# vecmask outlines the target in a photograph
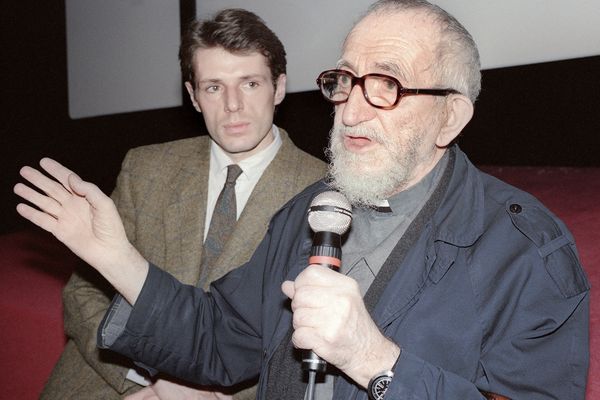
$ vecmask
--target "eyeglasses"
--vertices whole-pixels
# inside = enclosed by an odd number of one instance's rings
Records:
[[[387,75],[375,73],[368,74],[358,77],[348,71],[335,69],[322,72],[317,79],[317,83],[325,99],[337,105],[347,101],[354,86],[358,84],[361,88],[366,101],[373,107],[385,110],[389,110],[395,108],[402,97],[410,95],[422,95],[445,96],[452,94],[461,94],[456,90],[447,88],[445,89],[426,89],[404,88],[396,78]]]

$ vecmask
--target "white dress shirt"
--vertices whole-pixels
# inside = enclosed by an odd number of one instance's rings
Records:
[[[282,144],[279,131],[276,125],[272,126],[273,141],[266,148],[255,154],[237,163],[242,170],[242,174],[237,178],[235,187],[237,218],[239,218],[253,190],[263,173],[270,163],[275,157]],[[215,206],[219,195],[224,186],[227,175],[227,167],[234,163],[221,147],[211,141],[210,167],[209,174],[207,202],[204,236],[206,238]]]

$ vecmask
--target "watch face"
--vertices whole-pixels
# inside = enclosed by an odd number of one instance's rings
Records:
[[[378,400],[383,400],[386,392],[389,386],[391,381],[391,377],[387,376],[381,376],[374,381],[372,385],[371,392],[373,399]]]

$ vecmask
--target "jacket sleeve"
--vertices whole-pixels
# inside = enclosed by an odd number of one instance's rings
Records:
[[[479,248],[469,253],[469,278],[474,292],[482,331],[478,369],[473,377],[461,377],[430,363],[414,354],[408,348],[403,350],[395,368],[395,373],[386,398],[429,399],[482,399],[481,391],[496,393],[512,399],[583,399],[585,395],[587,372],[589,361],[589,285],[579,261],[572,236],[559,220],[550,217],[540,207],[524,205],[522,213],[510,215],[512,225],[501,234],[480,238]],[[490,246],[496,246],[497,251],[492,251]]]
[[[117,391],[122,393],[135,384],[125,379],[128,370],[131,366],[128,361],[114,356],[102,357],[96,344],[97,330],[114,294],[114,290],[101,276],[88,266],[84,266],[74,273],[63,291],[64,317],[65,331],[68,337],[74,341],[81,356],[105,381]],[[135,244],[135,228],[133,206],[129,190],[130,178],[127,172],[128,155],[123,164],[123,168],[118,178],[116,188],[112,195],[123,221],[127,234],[131,241]]]
[[[306,265],[311,235],[305,216],[309,200],[325,185],[320,182],[308,188],[285,205],[273,216],[266,234],[247,263],[211,283],[209,292],[180,282],[168,273],[152,265],[136,302],[126,315],[121,314],[121,307],[110,307],[98,329],[98,346],[112,350],[144,365],[181,379],[201,385],[232,386],[259,376],[272,339],[279,325],[281,314],[285,313],[287,298],[281,290],[281,283],[286,279],[291,279]]]
[[[152,265],[136,303],[124,320],[119,314],[120,307],[111,307],[99,329],[98,343],[101,348],[108,348],[143,364],[182,379],[202,385],[230,386],[256,377],[260,371],[262,356],[262,281],[265,255],[268,248],[268,233],[250,261],[212,284],[210,292],[206,292],[196,287],[183,284],[166,272]]]

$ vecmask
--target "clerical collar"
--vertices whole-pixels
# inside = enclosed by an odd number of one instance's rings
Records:
[[[428,198],[428,196],[435,187],[444,171],[449,159],[449,154],[447,150],[439,161],[429,173],[414,185],[398,193],[383,201],[374,208],[376,212],[384,213],[405,214],[410,210],[414,209],[414,202],[418,199]]]

